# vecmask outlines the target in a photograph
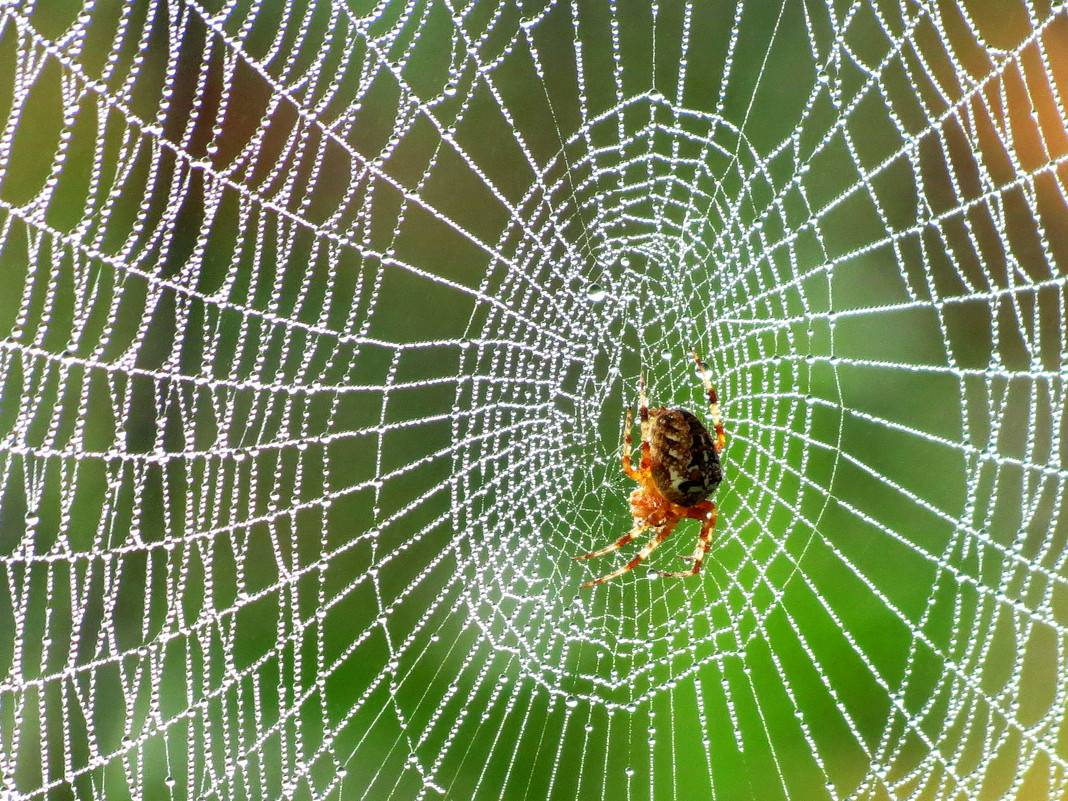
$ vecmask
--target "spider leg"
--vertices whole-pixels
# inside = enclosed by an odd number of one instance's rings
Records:
[[[640,406],[639,411],[641,434],[641,471],[648,471],[651,467],[650,438],[651,426],[646,393],[646,385],[644,373],[640,374],[639,391]]]
[[[640,523],[635,525],[632,529],[614,542],[604,547],[592,552],[573,557],[576,560],[586,560],[605,555],[619,549],[633,540],[647,527]]]
[[[588,588],[620,576],[628,572],[641,563],[671,534],[677,523],[677,518],[663,526],[646,544],[639,553],[622,567],[608,574],[584,583],[582,586]]]
[[[709,370],[704,364],[696,350],[694,350],[692,356],[700,371],[704,389],[708,399],[710,412],[715,432],[715,448],[717,453],[723,452],[726,442],[726,437],[718,397],[716,390],[711,382]]]
[[[634,469],[632,462],[633,438],[632,440],[633,420],[633,410],[628,408],[625,419],[623,441],[623,446],[621,458],[622,468],[625,474],[634,481],[639,481],[639,472]]]
[[[702,519],[703,523],[700,533],[697,547],[691,558],[694,564],[688,569],[683,571],[661,572],[663,577],[685,577],[695,575],[699,572],[705,557],[710,547],[712,533],[718,519],[718,509],[714,503],[708,502],[695,507],[688,516],[698,519]]]

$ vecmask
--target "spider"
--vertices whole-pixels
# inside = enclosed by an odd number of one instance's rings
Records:
[[[640,380],[641,461],[638,470],[631,465],[633,416],[630,408],[626,413],[621,461],[623,472],[638,484],[629,497],[633,528],[614,542],[600,549],[574,558],[584,560],[602,556],[617,550],[632,541],[647,528],[656,532],[635,557],[615,571],[584,583],[582,587],[591,587],[620,576],[642,563],[672,532],[681,519],[690,518],[702,522],[696,551],[687,559],[693,563],[688,570],[660,573],[667,577],[683,577],[697,574],[709,548],[718,513],[717,506],[708,498],[723,480],[720,456],[726,441],[716,390],[711,383],[708,371],[697,352],[691,354],[701,374],[715,434],[714,439],[697,416],[683,409],[648,408],[643,374]]]

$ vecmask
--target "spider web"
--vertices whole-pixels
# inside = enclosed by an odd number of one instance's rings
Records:
[[[14,798],[347,798],[1055,799],[1068,794],[1065,458],[1068,12],[1050,2],[526,2],[93,2],[0,4],[0,332],[0,794]],[[688,351],[699,348],[719,386],[729,438],[714,547],[699,579],[666,582],[643,568],[589,592],[578,586],[631,552],[580,565],[570,557],[615,539],[630,526],[618,454],[620,420],[645,370],[654,403],[704,410]],[[683,524],[649,562],[671,570],[693,547],[697,529]]]

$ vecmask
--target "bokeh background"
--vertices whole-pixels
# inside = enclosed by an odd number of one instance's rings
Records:
[[[41,0],[0,4],[0,796],[7,798],[666,799],[1060,799],[1068,794],[1065,465],[1068,11],[1053,2],[471,2]],[[683,525],[643,568],[591,592],[579,585],[617,562],[571,560],[631,526],[618,460],[621,419],[644,370],[655,403],[704,409],[689,350],[704,353],[720,390],[729,438],[715,544],[700,578],[676,582],[654,577],[693,549],[697,529]]]

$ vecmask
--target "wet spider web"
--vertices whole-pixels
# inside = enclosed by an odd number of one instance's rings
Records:
[[[0,334],[0,777],[4,798],[151,798],[1054,799],[1068,794],[1065,458],[1068,14],[1062,2],[592,3],[99,2],[89,5],[13,2],[0,5]],[[630,525],[618,459],[619,424],[644,369],[655,403],[704,408],[688,350],[702,349],[721,392],[729,438],[715,544],[700,579],[665,582],[643,568],[589,593],[578,585],[613,558],[581,566],[569,557],[616,538]],[[674,570],[697,534],[683,525],[650,562]]]

